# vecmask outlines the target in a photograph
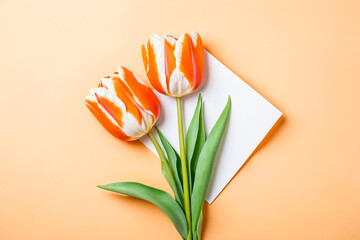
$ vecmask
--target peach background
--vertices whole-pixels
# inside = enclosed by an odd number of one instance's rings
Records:
[[[139,46],[153,33],[179,35],[185,31],[196,30],[200,32],[209,51],[264,96],[284,113],[284,117],[212,206],[205,206],[206,213],[204,239],[272,239],[276,240],[301,239],[360,239],[360,153],[359,149],[360,121],[359,105],[360,99],[360,2],[355,0],[322,1],[318,0],[292,1],[281,0],[231,1],[130,0],[124,1],[21,1],[1,0],[0,5],[0,71],[2,90],[0,96],[0,239],[9,240],[40,239],[178,239],[177,233],[167,218],[156,208],[149,204],[96,189],[95,185],[124,180],[137,180],[162,189],[169,190],[160,170],[159,160],[139,142],[128,144],[119,141],[106,132],[90,114],[83,103],[83,98],[102,76],[114,71],[119,63],[128,67],[145,78]]]

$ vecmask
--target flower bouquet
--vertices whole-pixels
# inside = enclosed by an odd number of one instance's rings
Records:
[[[204,50],[202,40],[197,32],[183,34],[177,39],[169,35],[162,37],[154,34],[142,48],[143,61],[149,81],[155,90],[162,94],[176,98],[180,154],[178,154],[160,130],[155,126],[161,145],[151,131],[160,114],[160,104],[152,89],[127,68],[119,67],[118,71],[101,79],[97,88],[93,88],[85,99],[86,106],[99,121],[107,131],[117,138],[126,141],[134,141],[145,135],[149,137],[156,149],[160,158],[162,172],[173,192],[173,196],[166,192],[137,182],[120,182],[97,186],[100,188],[145,200],[157,206],[171,220],[182,239],[195,240],[200,239],[203,214],[202,209],[213,167],[216,154],[226,129],[230,111],[230,96],[224,109],[208,135],[205,132],[203,117],[203,101],[200,93],[192,119],[187,129],[184,130],[182,102],[182,97],[196,90],[201,83],[203,75]]]

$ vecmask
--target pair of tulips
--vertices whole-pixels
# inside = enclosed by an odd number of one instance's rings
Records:
[[[133,182],[122,182],[98,186],[102,188],[111,191],[143,199],[156,205],[169,217],[183,239],[199,239],[201,230],[202,208],[217,148],[224,133],[225,125],[228,118],[230,105],[229,101],[206,141],[202,113],[202,100],[200,95],[193,119],[187,132],[185,141],[182,114],[181,97],[188,94],[197,89],[202,80],[203,72],[204,50],[202,40],[199,34],[195,32],[181,34],[178,40],[171,36],[163,36],[153,35],[142,48],[143,63],[150,82],[158,92],[176,98],[178,114],[180,157],[166,139],[164,135],[157,129],[159,137],[163,145],[163,149],[150,131],[158,119],[160,112],[160,104],[151,88],[149,87],[131,71],[123,67],[119,67],[118,71],[101,79],[97,88],[93,88],[85,99],[86,106],[109,133],[123,141],[134,141],[147,134],[155,146],[161,159],[163,173],[174,193],[175,200],[166,192]],[[162,150],[165,149],[167,158]]]
[[[85,98],[86,105],[108,131],[116,137],[122,140],[135,140],[148,133],[157,120],[160,112],[160,104],[152,90],[140,79],[130,71],[123,67],[119,67],[118,71],[111,75],[104,77],[100,82],[98,88],[92,89],[90,95]],[[200,36],[195,31],[190,34],[184,33],[178,40],[171,36],[162,37],[155,35],[148,40],[147,44],[142,46],[142,54],[145,69],[150,82],[155,89],[160,93],[175,97],[181,97],[195,90],[201,83],[203,72],[203,57],[204,53],[203,44]]]

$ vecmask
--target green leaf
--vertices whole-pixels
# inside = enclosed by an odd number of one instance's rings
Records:
[[[197,226],[196,230],[194,231],[193,232],[193,240],[200,240],[201,238],[202,227],[203,221],[203,212],[201,211],[199,220]]]
[[[187,157],[190,187],[190,191],[192,191],[192,187],[198,159],[202,148],[205,142],[205,132],[203,120],[203,116],[202,99],[201,94],[199,94],[197,105],[194,112],[193,117],[190,123],[188,130],[186,134],[186,153]]]
[[[186,153],[188,161],[189,159],[190,161],[194,153],[195,147],[196,142],[199,131],[200,121],[200,115],[202,108],[202,99],[201,94],[199,94],[197,104],[194,112],[193,117],[190,123],[188,130],[186,134],[186,145],[187,153]]]
[[[223,138],[229,117],[231,102],[229,95],[227,103],[225,107],[217,121],[211,131],[203,147],[199,157],[195,174],[193,189],[194,194],[192,194],[191,199],[192,232],[197,231],[199,220],[201,213],[206,193],[214,164],[214,160],[222,138]]]
[[[175,200],[181,205],[179,206],[183,206],[183,192],[181,191],[179,191],[175,178],[172,172],[168,162],[166,160],[162,160],[161,163],[161,170],[163,174],[171,188],[175,196]]]
[[[203,110],[201,107],[199,122],[199,132],[197,138],[196,144],[193,155],[191,161],[191,174],[192,186],[195,176],[196,169],[199,157],[206,140],[205,133],[205,128],[203,120]]]
[[[142,199],[151,203],[157,206],[162,212],[166,214],[173,223],[180,235],[184,238],[187,238],[188,230],[186,218],[182,208],[179,205],[167,192],[138,183],[134,182],[118,182],[110,184],[97,186],[100,188],[110,191],[131,196],[137,198]]]
[[[177,192],[179,196],[181,204],[182,207],[183,205],[183,199],[184,199],[182,183],[181,166],[180,158],[178,154],[166,138],[162,133],[156,126],[155,128],[166,153],[171,171],[175,179]]]
[[[168,160],[165,155],[160,145],[153,134],[149,131],[148,136],[154,145],[159,155],[161,162],[161,170],[163,174],[171,188],[175,196],[176,201],[181,205],[179,206],[183,206],[183,198],[182,189],[180,192],[178,189],[176,181],[172,171],[171,170]]]

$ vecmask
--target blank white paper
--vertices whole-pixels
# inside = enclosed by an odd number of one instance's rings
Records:
[[[231,95],[231,109],[229,123],[223,141],[216,158],[211,180],[206,197],[206,201],[211,204],[230,181],[244,163],[281,116],[281,112],[227,68],[207,51],[205,51],[204,62],[204,73],[203,80],[199,88],[194,92],[188,95],[183,98],[184,116],[185,125],[187,129],[193,115],[196,105],[199,91],[201,92],[204,102],[204,121],[207,135],[221,113],[227,101],[227,96]],[[169,97],[155,92],[161,104],[161,111],[159,120],[156,124],[176,150],[179,152],[177,121],[176,104],[175,98]],[[156,150],[149,139],[145,136],[140,139],[146,147],[156,154]]]

